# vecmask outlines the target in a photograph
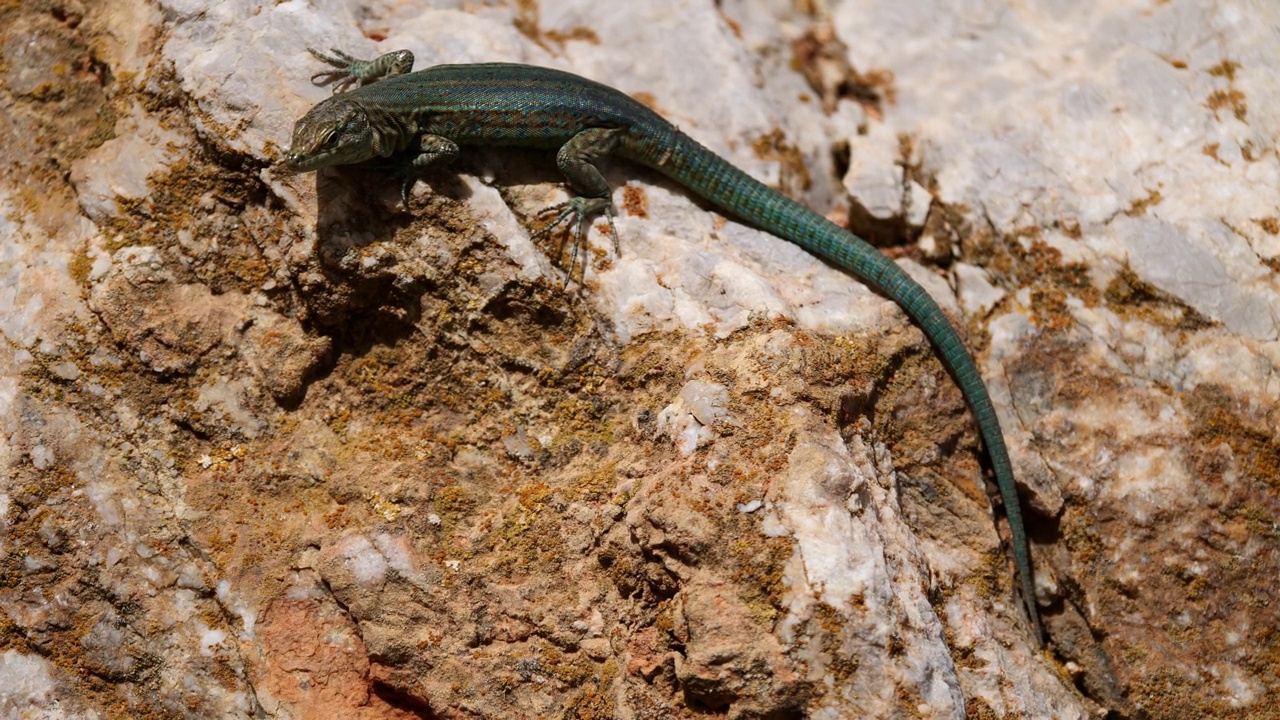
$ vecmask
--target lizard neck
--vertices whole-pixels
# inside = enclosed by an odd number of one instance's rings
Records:
[[[405,150],[416,140],[419,124],[411,114],[390,111],[376,103],[361,104],[367,116],[371,132],[370,149],[373,155],[387,157]]]

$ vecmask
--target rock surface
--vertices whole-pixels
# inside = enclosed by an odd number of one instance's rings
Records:
[[[29,718],[794,717],[1267,717],[1280,702],[1280,532],[1280,159],[1280,11],[1265,1],[1159,3],[828,2],[809,14],[781,1],[460,4],[39,0],[0,8],[0,473],[0,716]],[[718,153],[897,256],[965,329],[999,409],[1021,485],[1050,645],[1037,648],[1014,597],[1001,511],[992,512],[973,420],[927,343],[894,305],[788,243],[721,217],[652,173],[611,162],[620,248],[598,222],[583,253],[583,283],[563,290],[569,243],[530,241],[541,208],[563,199],[551,154],[478,150],[417,186],[406,213],[395,182],[368,168],[287,177],[271,169],[299,116],[324,96],[308,46],[366,55],[409,47],[420,63],[510,61],[554,66],[609,83],[649,104]]]

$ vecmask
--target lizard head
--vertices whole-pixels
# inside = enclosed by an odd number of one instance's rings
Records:
[[[295,124],[290,147],[280,164],[281,169],[296,172],[306,172],[333,165],[352,164],[371,158],[376,154],[374,137],[367,114],[362,107],[340,96],[335,96],[318,104]]]

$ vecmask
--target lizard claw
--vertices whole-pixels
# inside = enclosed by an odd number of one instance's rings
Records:
[[[405,173],[401,186],[401,196],[403,207],[407,213],[410,209],[410,193],[418,177],[410,173]]]
[[[365,63],[337,49],[330,49],[331,55],[327,55],[313,48],[307,47],[307,51],[316,58],[337,69],[318,72],[311,77],[312,85],[323,86],[334,82],[333,93],[336,94],[343,91],[360,81],[357,66]]]
[[[410,201],[413,189],[415,185],[420,178],[419,172],[412,165],[407,166],[393,166],[391,176],[400,181],[400,197],[403,208],[407,213],[410,209]]]

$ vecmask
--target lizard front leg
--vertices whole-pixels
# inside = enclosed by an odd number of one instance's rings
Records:
[[[418,152],[406,164],[400,172],[403,177],[401,196],[405,209],[409,209],[409,192],[421,173],[427,170],[446,166],[453,162],[460,152],[459,145],[444,136],[425,134],[418,139]]]

